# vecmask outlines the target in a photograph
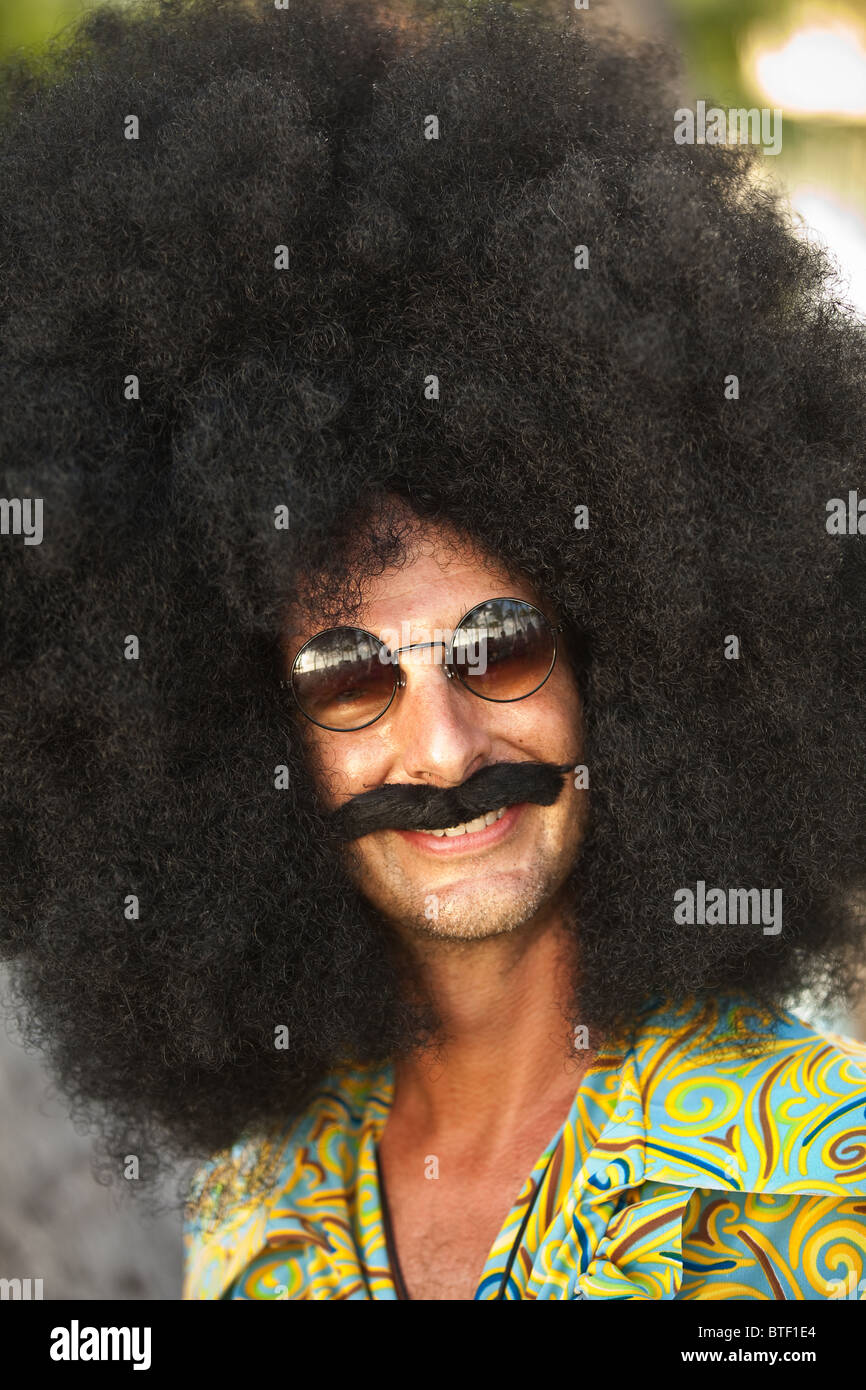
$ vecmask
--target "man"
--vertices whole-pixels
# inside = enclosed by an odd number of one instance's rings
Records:
[[[11,70],[0,169],[8,286],[3,303],[5,495],[22,503],[2,549],[8,657],[4,704],[17,703],[4,817],[11,872],[2,925],[23,1005],[70,1095],[103,1118],[106,1162],[145,1185],[164,1156],[203,1158],[186,1213],[188,1298],[640,1299],[845,1297],[866,1257],[866,1187],[862,1167],[866,1048],[816,1030],[789,1011],[803,994],[850,1003],[862,961],[864,560],[857,487],[863,412],[863,330],[825,296],[826,264],[791,237],[772,198],[753,191],[747,150],[679,145],[656,51],[627,54],[545,13],[505,5],[408,5],[394,22],[348,2],[261,13],[226,2],[152,7],[87,20],[48,74]],[[24,499],[44,498],[42,541],[26,544]]]

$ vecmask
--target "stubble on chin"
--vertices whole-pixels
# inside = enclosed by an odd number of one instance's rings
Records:
[[[469,887],[437,888],[421,885],[414,889],[394,877],[392,890],[385,889],[381,875],[376,875],[374,884],[356,854],[352,875],[356,888],[388,925],[408,941],[469,943],[514,933],[532,921],[555,897],[560,886],[560,874],[534,872],[497,892],[482,875]]]

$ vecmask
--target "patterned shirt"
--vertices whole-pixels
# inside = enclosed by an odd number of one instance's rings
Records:
[[[474,1299],[866,1299],[866,1045],[818,1031],[791,1014],[761,1015],[762,1054],[748,1055],[732,1039],[732,1018],[688,1007],[651,1014],[628,1051],[598,1053],[579,1083],[568,1117],[540,1155],[492,1245]],[[394,1079],[391,1064],[378,1069],[337,1071],[327,1078],[304,1114],[278,1135],[242,1141],[204,1166],[196,1176],[184,1226],[186,1299],[393,1300],[398,1296],[388,1256],[377,1170],[377,1146],[392,1102]],[[265,1160],[272,1178],[256,1196],[246,1197],[248,1177]],[[744,1000],[741,1011],[752,1020],[756,1011]]]

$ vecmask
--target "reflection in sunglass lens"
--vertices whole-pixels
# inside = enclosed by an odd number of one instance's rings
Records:
[[[555,654],[554,632],[544,614],[528,603],[510,599],[495,599],[480,605],[464,619],[455,635],[452,651],[452,660],[456,674],[472,692],[492,701],[509,701],[530,695],[545,681],[552,667]]]
[[[324,727],[340,730],[358,729],[378,718],[388,706],[395,689],[395,668],[391,662],[380,660],[380,653],[385,651],[384,645],[371,634],[357,628],[334,628],[313,638],[298,654],[292,671],[292,685],[297,702],[308,717]]]

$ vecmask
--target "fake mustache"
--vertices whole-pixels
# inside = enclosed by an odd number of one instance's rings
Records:
[[[565,774],[571,771],[571,765],[528,762],[485,765],[458,787],[445,789],[411,784],[386,784],[355,796],[328,816],[328,823],[336,838],[349,841],[380,830],[434,830],[457,825],[507,805],[530,802],[545,806],[553,804],[563,789]]]

